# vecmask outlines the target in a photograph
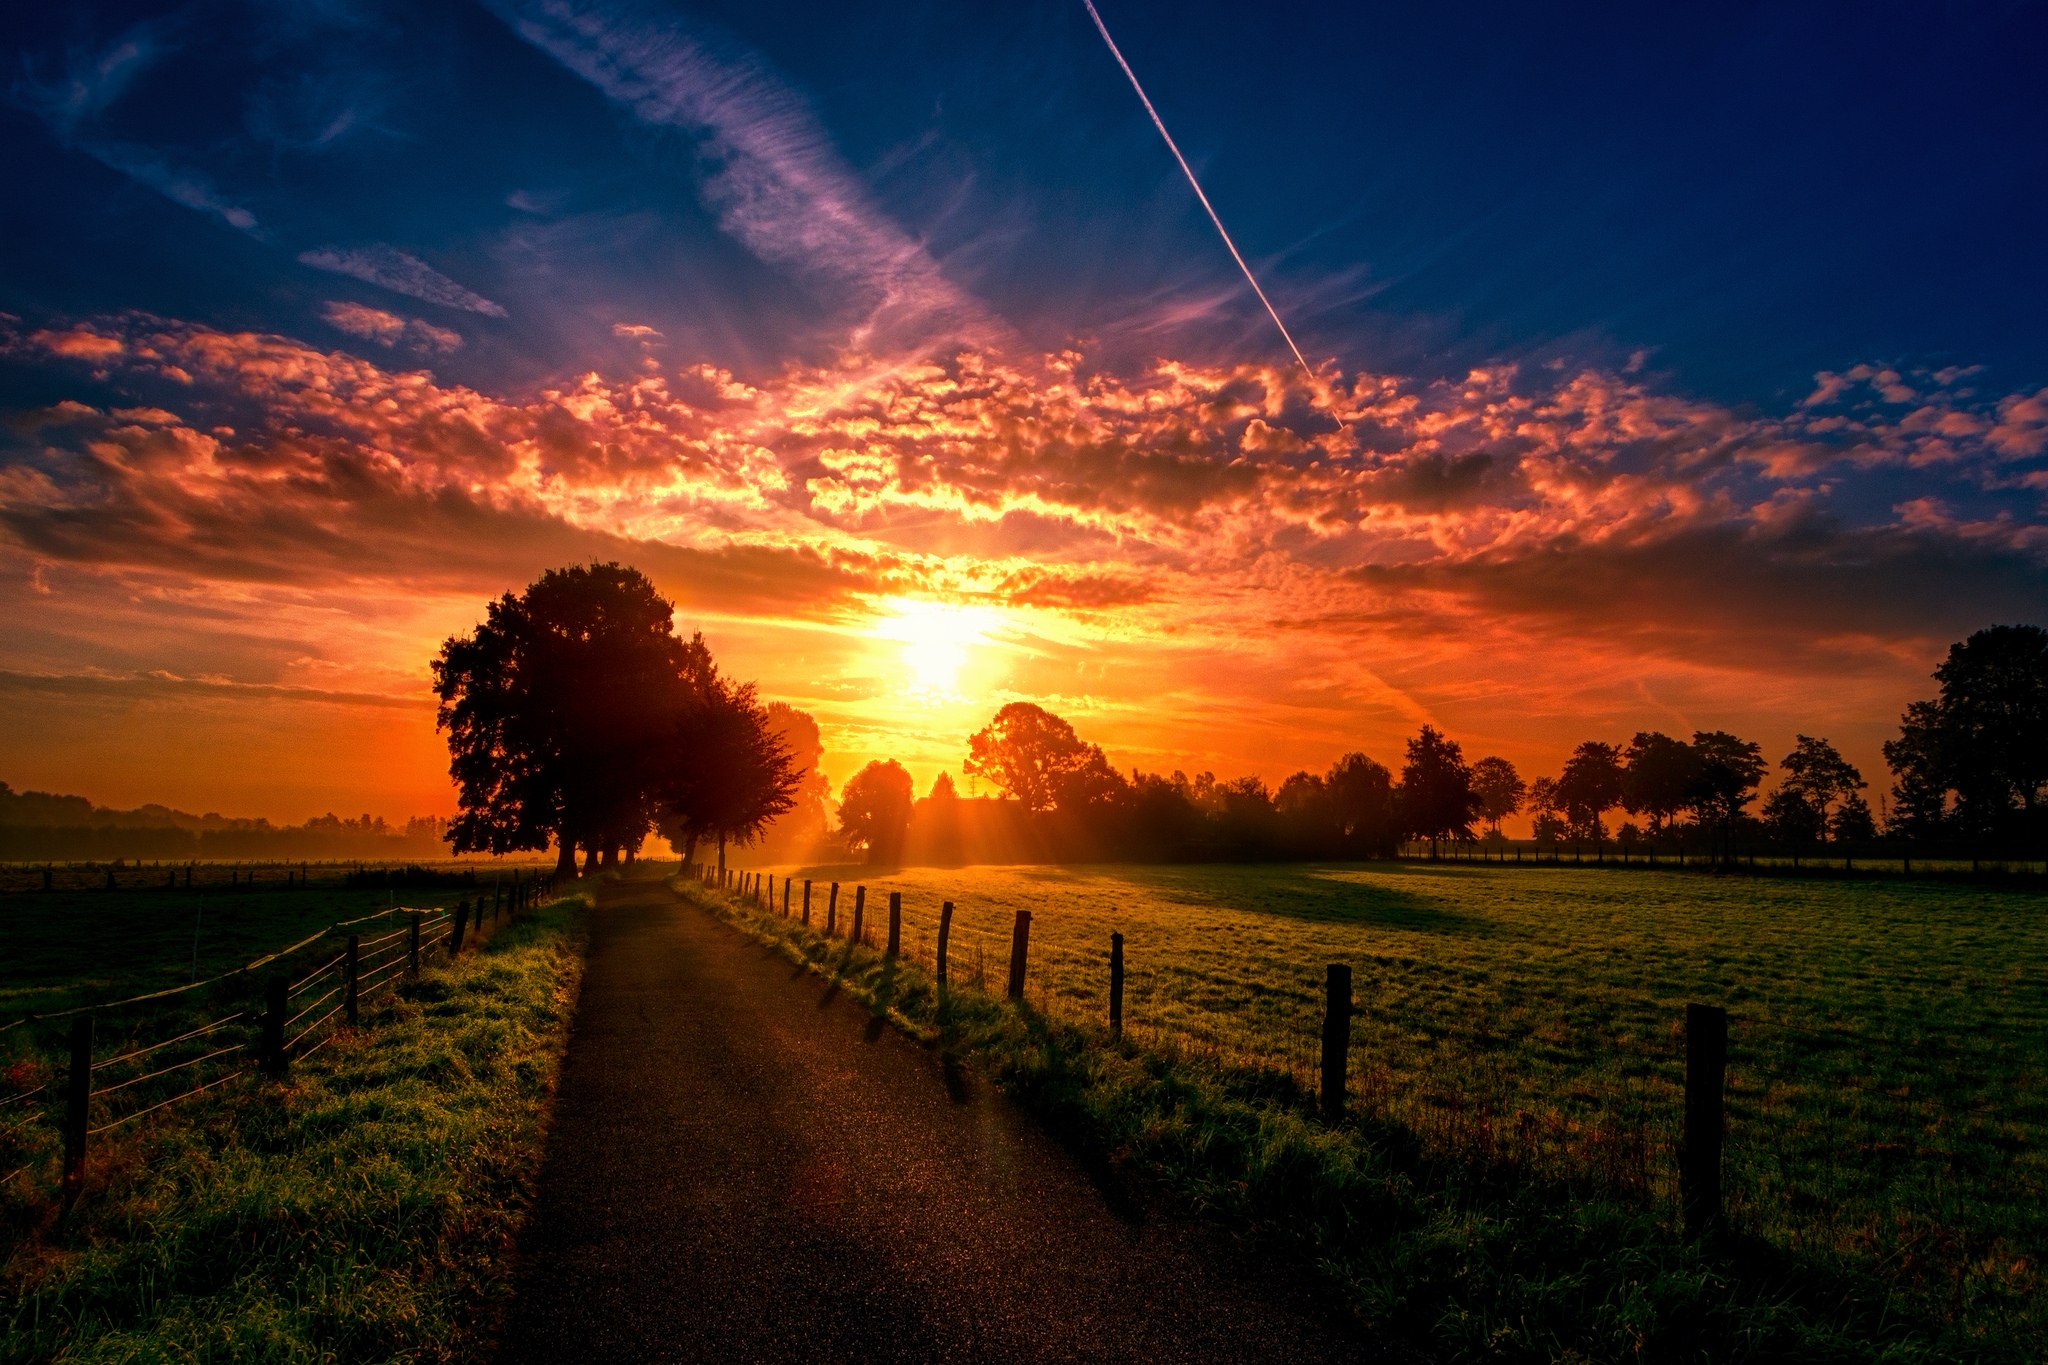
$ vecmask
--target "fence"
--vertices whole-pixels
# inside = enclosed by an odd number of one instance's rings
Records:
[[[1485,1013],[1442,991],[1439,1010],[1417,1013],[1414,996],[1388,993],[1389,972],[1425,975],[1384,957],[1329,965],[1320,980],[1229,982],[1230,967],[1175,939],[1168,967],[1147,963],[1146,943],[1106,927],[1076,938],[1071,916],[1033,915],[1013,897],[990,925],[986,911],[962,919],[937,887],[908,921],[901,891],[890,892],[887,931],[866,919],[842,934],[884,956],[915,960],[940,987],[1028,1000],[1038,1012],[1231,1071],[1240,1090],[1273,1098],[1300,1096],[1328,1114],[1400,1121],[1434,1153],[1463,1156],[1663,1203],[1695,1231],[1723,1217],[1797,1241],[1824,1233],[1841,1244],[1897,1249],[1973,1227],[2030,1247],[2048,1241],[2048,1165],[2036,1140],[2048,1127],[2048,1101],[2013,1078],[2032,1064],[1996,1035],[1929,1036],[1924,1023],[1890,1024],[1882,1015],[1840,1027],[1805,1027],[1758,1000],[1684,1004],[1637,991],[1587,1002],[1533,990],[1505,1013]],[[759,912],[843,937],[832,908],[846,891],[859,906],[866,888],[738,870],[720,876],[700,869],[699,878]],[[1256,1029],[1225,1037],[1252,1012],[1263,1013]],[[1975,1231],[1955,1244],[1985,1245]]]
[[[1401,858],[1430,861],[1541,866],[1665,868],[1786,873],[1934,876],[1995,874],[2001,876],[2048,877],[2048,859],[2042,851],[1960,841],[1915,841],[1885,838],[1842,842],[1791,842],[1698,831],[1694,838],[1574,839],[1519,840],[1494,838],[1402,842],[1396,850]]]
[[[83,1185],[91,1140],[257,1072],[282,1081],[294,1061],[310,1056],[359,1021],[362,1007],[436,958],[451,959],[460,952],[469,930],[542,903],[554,894],[552,876],[499,884],[486,896],[428,910],[394,908],[335,924],[214,978],[108,1002],[45,1014],[29,1014],[0,1027],[0,1033],[70,1020],[65,1065],[45,1068],[42,1079],[0,1097],[0,1154],[17,1158],[0,1176],[0,1188],[47,1162],[49,1137],[61,1138],[61,1186],[67,1208]],[[173,1012],[163,1007],[175,999],[218,1008],[238,998],[241,1005],[195,1024],[191,1009]],[[261,1003],[251,998],[261,968],[316,958],[314,963],[261,977]],[[100,1022],[117,1018],[126,1025],[109,1048],[96,1036]],[[45,1150],[20,1160],[41,1131]],[[365,938],[362,926],[377,925]]]

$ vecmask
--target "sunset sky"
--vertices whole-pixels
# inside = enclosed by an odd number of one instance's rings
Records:
[[[1578,740],[1727,727],[1782,756],[1798,732],[1829,736],[1883,788],[1880,746],[1952,641],[1989,623],[2048,623],[2048,97],[2040,6],[1470,7],[1100,3],[1101,14],[1313,368],[1304,374],[1232,260],[1081,4],[204,3],[173,7],[69,5],[11,11],[0,30],[0,693],[0,781],[294,822],[330,809],[394,817],[454,810],[426,679],[438,643],[545,569],[595,557],[646,570],[728,669],[820,719],[835,784],[872,757],[901,758],[924,787],[1004,701],[1029,698],[1065,716],[1121,766],[1281,777],[1359,748],[1392,765],[1420,723],[1546,774]]]

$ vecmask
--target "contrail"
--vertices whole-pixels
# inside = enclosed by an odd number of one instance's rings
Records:
[[[1132,69],[1115,43],[1091,0],[1084,0],[1087,10],[1108,47],[1136,91],[1147,112],[1179,164],[1194,191],[1228,249],[1304,370],[1314,382],[1316,376],[1272,304],[1265,294],[1225,228],[1184,157],[1175,143]]]

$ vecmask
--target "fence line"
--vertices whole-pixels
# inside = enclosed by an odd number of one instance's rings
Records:
[[[454,910],[439,906],[429,911],[393,906],[369,916],[339,922],[238,969],[180,987],[47,1014],[31,1013],[7,1026],[67,1018],[72,1019],[71,1064],[58,1072],[52,1069],[37,1086],[0,1099],[0,1108],[46,1097],[43,1105],[28,1105],[20,1119],[0,1131],[0,1143],[10,1143],[48,1113],[62,1085],[63,1191],[67,1208],[83,1185],[88,1139],[217,1088],[257,1068],[249,1063],[142,1107],[93,1125],[92,1110],[103,1111],[109,1097],[181,1071],[208,1068],[254,1049],[264,1069],[281,1078],[290,1059],[305,1058],[340,1035],[341,1027],[326,1027],[345,1012],[353,1025],[356,1005],[390,987],[402,972],[416,972],[438,947],[452,957],[460,947],[459,936],[438,932],[468,919],[473,904],[465,898]],[[365,960],[359,941],[301,975],[295,984],[278,974],[270,977],[266,1007],[246,1008],[97,1062],[92,1057],[95,1013],[175,996],[234,978],[298,952],[339,929],[404,914],[405,924],[370,941],[379,948]],[[91,1084],[96,1073],[130,1064],[236,1025],[259,1025],[259,1035],[96,1088]],[[514,916],[552,900],[556,881],[551,875],[516,882],[509,905]],[[292,1000],[325,982],[329,987],[286,1019]],[[47,1160],[47,1153],[0,1176],[2,1186]],[[296,1027],[346,990],[344,998],[302,1028]],[[480,925],[485,902],[480,894],[473,905]]]

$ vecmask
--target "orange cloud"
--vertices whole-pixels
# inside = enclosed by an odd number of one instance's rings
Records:
[[[0,598],[73,643],[0,663],[28,674],[171,666],[151,650],[209,655],[237,683],[417,698],[427,656],[488,597],[574,558],[621,558],[650,571],[738,670],[822,716],[839,765],[893,753],[926,772],[957,761],[958,736],[1011,696],[1055,702],[1124,761],[1280,774],[1349,746],[1393,756],[1398,736],[1427,719],[1537,767],[1575,739],[1696,723],[1837,735],[1874,768],[1876,743],[1948,638],[2048,601],[2031,521],[1931,513],[1925,500],[1844,515],[1832,490],[1874,471],[1937,468],[1963,492],[2021,486],[2048,432],[2048,393],[1977,400],[1946,379],[1861,366],[1831,375],[1791,414],[1762,417],[1664,393],[1628,373],[1477,369],[1456,382],[1326,374],[1315,390],[1287,369],[1159,362],[1136,373],[1105,373],[1076,351],[1024,358],[975,349],[923,360],[797,367],[751,383],[709,366],[576,379],[520,396],[498,396],[290,339],[131,316],[5,340],[17,362],[105,368],[134,405],[65,402],[24,419],[25,444],[0,469],[0,531],[20,572]],[[985,609],[945,696],[916,687],[886,624],[919,599]],[[372,308],[330,304],[329,322],[383,346],[421,325]],[[117,646],[112,636],[139,600],[175,645]]]

